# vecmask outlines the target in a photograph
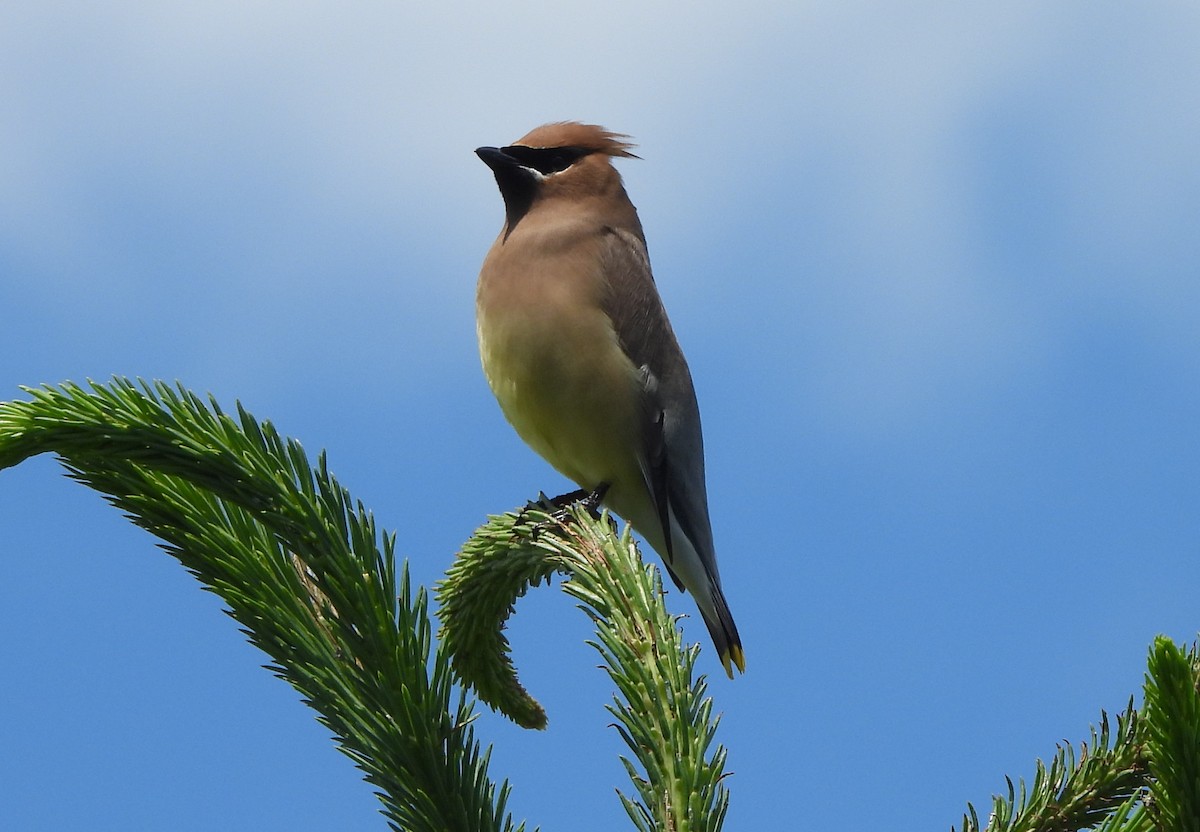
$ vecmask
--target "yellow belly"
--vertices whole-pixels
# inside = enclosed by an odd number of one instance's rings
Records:
[[[629,483],[638,478],[640,385],[638,371],[621,350],[609,320],[599,309],[583,312],[575,310],[568,316],[543,308],[506,309],[501,319],[481,307],[477,323],[483,370],[502,410],[521,438],[559,471],[585,489],[594,489],[602,483]]]

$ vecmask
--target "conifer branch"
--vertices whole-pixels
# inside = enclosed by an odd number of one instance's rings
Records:
[[[1186,651],[1167,638],[1159,636],[1151,648],[1145,690],[1145,736],[1153,780],[1151,784],[1152,812],[1158,828],[1166,832],[1194,832],[1200,828],[1200,698],[1197,649]]]
[[[643,564],[630,533],[615,534],[606,515],[598,519],[576,506],[563,523],[534,509],[492,518],[464,547],[457,563],[438,590],[443,640],[451,645],[455,670],[488,703],[520,724],[544,727],[545,713],[519,684],[502,630],[516,599],[556,571],[570,576],[563,586],[595,623],[597,636],[593,642],[619,692],[607,708],[617,720],[616,727],[637,762],[621,758],[638,796],[619,795],[630,819],[639,830],[701,830],[715,832],[721,828],[729,798],[723,782],[726,751],[714,742],[719,718],[714,717],[704,678],[693,675],[699,646],[684,647],[677,621],[666,611],[659,570]]]
[[[473,705],[454,689],[447,654],[433,648],[426,593],[410,586],[406,566],[396,574],[393,537],[380,535],[370,514],[329,474],[323,455],[313,469],[298,442],[283,439],[269,423],[259,423],[239,406],[236,419],[184,389],[118,380],[86,390],[71,384],[29,390],[31,401],[0,403],[0,469],[42,452],[56,452],[74,478],[100,491],[133,521],[162,539],[164,548],[225,601],[253,643],[272,657],[270,669],[295,687],[374,786],[394,829],[437,831],[519,830],[505,812],[509,784],[494,785],[487,776],[488,757],[473,736]]]
[[[1099,731],[1093,726],[1088,742],[1081,743],[1078,754],[1069,744],[1060,744],[1048,767],[1040,759],[1036,763],[1036,772],[1031,787],[1021,779],[1016,786],[1007,778],[1007,794],[995,796],[986,832],[1071,832],[1092,827],[1123,811],[1127,814],[1145,796],[1148,772],[1138,719],[1131,700],[1127,710],[1118,716],[1116,730],[1112,731],[1107,714],[1102,712]],[[968,813],[964,816],[961,829],[965,832],[980,832],[979,820],[975,808],[968,803]]]
[[[438,635],[448,652],[456,675],[478,695],[480,700],[522,727],[542,730],[548,725],[545,710],[521,685],[511,658],[511,646],[503,630],[517,600],[557,572],[565,572],[567,564],[534,543],[535,537],[528,525],[526,512],[493,516],[467,541],[435,591],[441,628]]]

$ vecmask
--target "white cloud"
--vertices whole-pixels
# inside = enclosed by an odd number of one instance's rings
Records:
[[[746,330],[773,343],[762,352],[788,354],[797,342],[813,361],[804,406],[825,402],[831,422],[870,432],[902,429],[943,397],[992,397],[1053,361],[1071,342],[1074,328],[1116,316],[1137,330],[1194,351],[1200,329],[1200,283],[1193,277],[1197,246],[1189,221],[1200,207],[1200,165],[1189,149],[1200,114],[1186,102],[1200,79],[1200,55],[1192,48],[1200,23],[1195,10],[1158,10],[1026,3],[983,8],[931,3],[922,20],[909,8],[889,13],[856,5],[810,7],[802,25],[765,34],[749,67],[733,77],[755,75],[764,83],[733,101],[704,135],[705,147],[719,151],[704,171],[721,179],[719,188],[682,166],[675,187],[697,230],[685,244],[705,247],[697,262],[730,245],[746,246],[749,268],[705,275],[731,295],[758,291],[760,315],[779,324],[773,338],[761,326]]]
[[[397,274],[439,293],[452,285],[439,267],[474,273],[466,253],[485,250],[501,211],[487,172],[469,154],[475,145],[512,139],[540,121],[575,116],[634,133],[647,159],[624,168],[647,223],[663,287],[689,315],[689,289],[737,281],[739,293],[766,299],[773,311],[821,331],[818,373],[831,416],[877,411],[888,422],[926,407],[930,397],[1021,372],[1042,360],[1067,318],[1103,303],[1135,309],[1144,327],[1194,347],[1197,284],[1173,257],[1196,252],[1186,217],[1194,214],[1200,167],[1190,147],[1200,118],[1187,99],[1200,81],[1197,11],[1185,5],[1130,9],[1117,5],[1015,3],[985,8],[942,3],[890,8],[864,3],[757,4],[730,15],[726,6],[619,3],[564,11],[561,6],[227,3],[160,4],[119,2],[78,8],[41,4],[6,10],[0,33],[0,95],[9,111],[0,127],[0,241],[30,292],[59,293],[72,275],[104,271],[106,290],[136,302],[147,248],[172,250],[203,279],[244,288],[248,280],[283,303],[313,301],[340,257],[362,251],[365,264],[347,263],[346,288],[398,303]],[[1019,215],[1038,209],[1047,244],[1066,267],[1045,277],[1058,306],[1006,271],[1005,257],[1030,244]],[[743,248],[760,268],[732,276],[714,267],[744,257]],[[1047,181],[1019,182],[1024,163],[1035,163]],[[1022,146],[1005,146],[1006,129]]]

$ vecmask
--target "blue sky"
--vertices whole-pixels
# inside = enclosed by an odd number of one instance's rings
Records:
[[[634,135],[642,160],[619,163],[649,238],[657,280],[695,377],[706,430],[711,508],[727,593],[747,646],[748,675],[724,681],[696,615],[684,627],[701,641],[733,773],[727,829],[859,827],[944,829],[1019,775],[1141,688],[1147,647],[1158,632],[1189,641],[1200,628],[1200,302],[1199,9],[1192,3],[812,3],[563,5],[225,2],[6,5],[0,18],[0,400],[19,396],[18,385],[123,375],[174,380],[246,407],[315,451],[401,541],[417,581],[432,583],[482,518],[568,486],[514,436],[485,387],[474,343],[473,294],[476,271],[502,220],[502,201],[473,147],[510,141],[543,121],[578,118]],[[0,829],[383,829],[374,798],[289,687],[271,677],[213,598],[117,513],[42,457],[0,474],[0,668]],[[585,619],[556,588],[524,599],[510,630],[521,676],[551,715],[547,732],[522,732],[487,712],[477,723],[482,740],[496,743],[492,774],[514,780],[513,812],[546,830],[626,828],[613,788],[626,786]],[[692,613],[691,599],[671,593],[672,609]]]

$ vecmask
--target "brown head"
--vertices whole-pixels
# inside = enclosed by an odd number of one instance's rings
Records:
[[[554,199],[586,200],[590,198],[627,200],[619,175],[610,162],[613,157],[639,158],[629,151],[633,145],[626,140],[627,136],[608,131],[599,126],[572,122],[556,122],[537,127],[511,145],[503,147],[480,147],[474,152],[492,169],[506,206],[506,237],[535,204]]]

